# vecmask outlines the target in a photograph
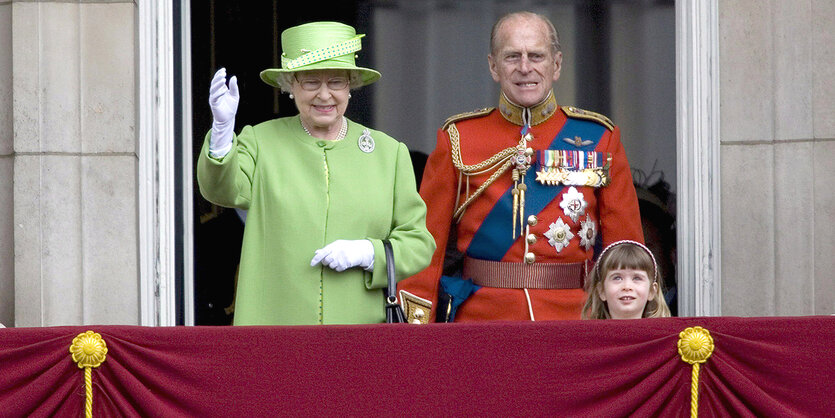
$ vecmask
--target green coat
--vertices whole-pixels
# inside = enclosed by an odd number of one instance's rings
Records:
[[[425,226],[426,207],[416,189],[415,177],[407,146],[379,131],[369,130],[375,143],[375,149],[367,154],[358,148],[358,139],[366,127],[349,120],[347,137],[339,141],[318,140],[306,134],[297,116],[276,119],[244,128],[234,139],[232,149],[220,160],[208,156],[208,134],[197,163],[198,184],[203,197],[217,205],[248,210],[245,227],[236,295],[234,321],[235,325],[285,325],[378,323],[384,321],[384,298],[381,290],[387,285],[385,257],[381,239],[388,238],[392,244],[398,280],[417,273],[429,264],[436,244]],[[339,272],[320,265],[310,266],[314,251],[338,239],[371,239],[375,252],[373,273],[358,267]]]

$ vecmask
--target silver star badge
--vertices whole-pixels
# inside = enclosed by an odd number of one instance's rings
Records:
[[[574,235],[570,231],[569,227],[562,219],[558,219],[557,221],[549,225],[549,230],[544,234],[548,239],[549,244],[555,247],[556,251],[560,252],[569,245],[569,242]]]
[[[581,223],[581,229],[579,235],[580,241],[580,245],[584,247],[588,250],[592,248],[595,242],[597,234],[597,230],[596,223],[589,216],[583,221]]]
[[[560,207],[562,207],[565,215],[572,219],[572,221],[576,223],[580,216],[584,214],[588,204],[584,199],[583,194],[578,191],[575,187],[571,186],[567,192],[563,194],[563,197],[560,203]]]

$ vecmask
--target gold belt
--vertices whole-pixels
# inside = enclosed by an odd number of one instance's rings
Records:
[[[573,263],[539,263],[527,264],[523,262],[500,262],[464,257],[463,274],[464,278],[471,278],[476,285],[500,288],[559,289],[572,289],[583,288],[584,280],[592,263],[588,261]]]

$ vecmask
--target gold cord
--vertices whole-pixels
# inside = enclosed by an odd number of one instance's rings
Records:
[[[683,331],[679,334],[678,348],[678,352],[683,361],[692,365],[691,386],[691,417],[698,417],[698,383],[699,379],[700,363],[704,363],[712,354],[715,348],[713,339],[707,329],[697,326],[688,328]]]
[[[453,216],[458,222],[463,214],[466,207],[507,170],[512,165],[513,159],[518,150],[518,146],[507,148],[495,154],[486,160],[474,165],[465,165],[462,160],[460,150],[460,135],[454,122],[446,129],[450,139],[452,160],[455,168],[459,170],[459,176],[458,197],[456,200],[456,208]],[[479,186],[473,194],[469,194],[469,181],[466,179],[466,199],[462,204],[458,205],[458,200],[460,197],[461,184],[465,181],[464,176],[468,177],[485,173],[492,170],[496,170],[484,183]],[[525,141],[524,138],[520,140],[520,145],[524,145]]]
[[[99,367],[106,359],[107,349],[105,341],[101,337],[101,335],[92,331],[87,331],[80,334],[74,338],[69,349],[72,359],[77,363],[78,367],[84,369],[85,391],[85,417],[92,418],[92,403],[93,399],[92,382],[92,368]]]

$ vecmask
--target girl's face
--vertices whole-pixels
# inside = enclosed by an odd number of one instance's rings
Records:
[[[604,280],[602,289],[598,289],[601,300],[607,302],[610,315],[614,319],[637,319],[641,318],[647,302],[655,298],[657,291],[657,283],[651,282],[646,272],[642,270],[626,269],[615,269],[609,271]]]

